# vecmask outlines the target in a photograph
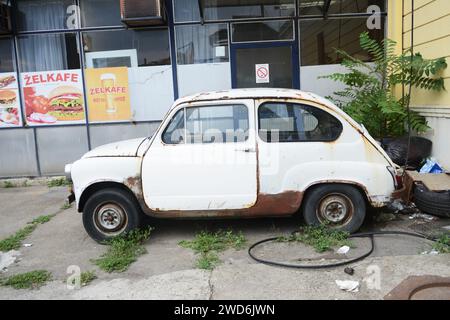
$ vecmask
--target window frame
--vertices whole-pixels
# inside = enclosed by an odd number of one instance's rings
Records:
[[[214,19],[208,19],[204,17],[202,22],[202,17],[198,20],[191,20],[193,21],[185,20],[181,20],[177,21],[176,17],[175,8],[175,4],[176,0],[168,0],[172,2],[172,9],[173,20],[174,24],[189,24],[212,23],[234,22],[245,21],[250,21],[255,20],[253,21],[268,20],[283,20],[290,19],[298,17],[298,11],[297,0],[291,0],[294,6],[294,10],[292,15],[284,15],[268,17],[258,17],[236,18]],[[198,5],[196,0],[194,5]]]
[[[160,131],[159,138],[163,146],[191,145],[217,145],[232,144],[248,143],[250,140],[250,133],[252,129],[251,125],[250,110],[249,106],[241,101],[237,101],[235,102],[231,101],[226,103],[215,104],[207,101],[205,103],[189,105],[187,104],[183,104],[178,108],[174,109],[174,111],[170,113],[170,115],[165,122],[162,130]],[[187,109],[199,108],[206,107],[212,108],[217,107],[233,107],[236,106],[240,106],[245,107],[246,111],[248,128],[248,133],[244,141],[233,142],[229,142],[225,141],[221,143],[187,143],[187,127],[186,123],[187,117]],[[181,110],[183,110],[184,116],[184,136],[183,143],[168,143],[164,141],[164,136],[172,120]]]
[[[331,143],[336,141],[342,136],[344,129],[343,121],[340,118],[326,110],[318,106],[314,105],[307,101],[280,100],[270,99],[271,100],[266,100],[259,103],[256,109],[256,135],[261,142],[269,144],[276,143],[321,143]],[[325,113],[329,116],[335,119],[339,124],[339,132],[334,139],[313,139],[309,140],[287,141],[283,141],[273,142],[263,138],[260,134],[260,108],[265,105],[270,103],[283,104],[287,105],[291,104],[295,106],[299,106],[303,110],[302,105],[310,108],[317,109]]]
[[[230,23],[230,31],[229,38],[231,43],[235,44],[256,43],[264,43],[285,42],[291,42],[295,41],[295,20],[296,19],[292,18],[291,19],[275,20],[258,21],[254,21],[236,22]],[[239,24],[241,25],[248,24],[265,23],[269,23],[272,22],[291,22],[292,26],[292,38],[288,39],[288,38],[283,39],[261,40],[251,40],[239,41],[235,41],[233,36],[234,34],[234,26]]]

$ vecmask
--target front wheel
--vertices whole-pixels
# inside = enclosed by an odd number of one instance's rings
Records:
[[[83,224],[85,229],[91,238],[100,243],[104,242],[116,236],[123,234],[140,227],[142,219],[142,214],[136,201],[130,193],[120,189],[108,188],[96,192],[88,199],[84,207],[83,214]]]
[[[366,213],[366,202],[360,191],[356,188],[350,185],[334,184],[317,186],[307,194],[303,208],[303,215],[305,220],[308,225],[326,225],[331,228],[341,231],[345,231],[351,233],[356,232],[363,224]]]

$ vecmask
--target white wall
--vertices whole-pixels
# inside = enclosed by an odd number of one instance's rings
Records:
[[[231,87],[231,76],[230,63],[225,63],[196,64],[186,65],[177,65],[178,77],[178,82],[179,96],[181,97],[200,92],[219,90],[230,89]]]
[[[172,67],[167,65],[163,66],[156,66],[133,68],[128,68],[132,119],[136,121],[158,121],[162,120],[172,104],[174,100],[173,86]]]
[[[343,73],[348,69],[338,64],[334,65],[304,66],[300,68],[300,82],[301,90],[306,91],[310,91],[322,96],[325,97],[333,94],[333,92],[343,90],[345,86],[341,84],[343,83],[333,81],[329,79],[318,79],[318,77],[327,75],[338,72]]]
[[[450,144],[449,140],[450,136],[450,108],[444,115],[441,108],[440,114],[435,116],[426,116],[429,125],[432,129],[422,136],[429,139],[433,142],[432,156],[436,159],[438,163],[442,166],[448,171],[450,171]],[[430,115],[430,111],[428,111],[428,115]]]

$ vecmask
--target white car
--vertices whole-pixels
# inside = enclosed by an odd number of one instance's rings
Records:
[[[72,164],[66,166],[66,173],[73,182],[72,200],[76,200],[78,211],[83,213],[84,228],[93,239],[101,241],[139,227],[144,215],[159,218],[241,217],[245,218],[290,216],[300,211],[309,225],[326,224],[333,228],[353,232],[359,229],[365,217],[367,206],[380,207],[386,205],[397,188],[398,178],[395,165],[379,145],[363,128],[344,112],[329,101],[314,94],[295,90],[261,88],[263,89],[240,89],[197,94],[177,100],[153,136],[108,144],[94,149]]]

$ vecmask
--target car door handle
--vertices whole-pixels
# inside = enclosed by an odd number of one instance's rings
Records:
[[[236,148],[235,151],[241,152],[252,153],[256,152],[256,149],[254,148]]]

